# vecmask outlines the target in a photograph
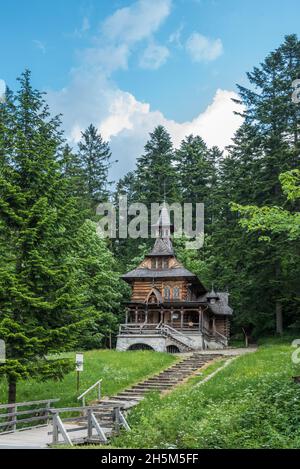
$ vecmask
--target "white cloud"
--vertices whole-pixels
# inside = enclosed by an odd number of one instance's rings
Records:
[[[200,34],[195,31],[188,39],[186,43],[186,49],[193,61],[197,62],[206,61],[213,61],[221,55],[223,51],[223,47],[221,39],[211,39]]]
[[[119,88],[112,80],[111,74],[114,69],[127,69],[129,56],[136,42],[146,39],[150,42],[141,60],[141,65],[154,68],[162,64],[168,53],[168,49],[156,44],[152,36],[162,22],[170,12],[171,0],[156,0],[159,8],[153,8],[153,0],[140,0],[129,7],[120,9],[105,21],[101,29],[101,36],[94,43],[93,47],[82,51],[79,66],[71,71],[69,84],[61,90],[48,92],[48,101],[53,112],[63,114],[63,123],[70,143],[77,144],[82,132],[91,122],[99,129],[105,139],[109,140],[113,155],[119,162],[114,168],[114,180],[134,168],[136,158],[141,155],[149,133],[159,124],[164,125],[170,133],[175,146],[179,146],[182,139],[190,133],[201,136],[209,146],[216,145],[222,148],[229,144],[234,133],[242,122],[241,117],[232,113],[236,106],[231,99],[238,97],[234,92],[226,90],[217,90],[211,104],[204,110],[199,109],[199,113],[194,119],[181,123],[168,119],[158,110],[152,110],[149,103],[141,102],[132,94]],[[102,35],[106,31],[109,39],[104,42]]]
[[[104,139],[108,140],[125,130],[133,130],[133,121],[135,116],[140,116],[149,114],[150,108],[149,104],[137,101],[133,95],[127,92],[124,92],[120,90],[116,90],[115,95],[108,109],[108,115],[100,124],[100,131]]]
[[[150,43],[144,51],[140,59],[139,64],[141,68],[148,69],[156,70],[165,63],[169,55],[169,51],[167,47],[159,45],[160,44]]]
[[[58,92],[49,92],[48,97],[51,108],[56,113],[62,112],[64,126],[71,144],[77,143],[83,130],[91,123],[95,124],[105,139],[109,140],[114,157],[120,161],[114,168],[114,179],[134,168],[136,158],[141,155],[150,132],[159,124],[164,125],[170,133],[175,146],[179,146],[182,139],[189,134],[200,135],[209,146],[217,145],[222,149],[230,143],[234,133],[242,123],[242,118],[232,112],[238,108],[231,98],[237,98],[237,94],[232,91],[218,89],[211,104],[197,115],[194,119],[181,123],[166,118],[163,113],[158,110],[152,110],[149,103],[140,102],[131,94],[116,87],[113,82],[95,71],[80,71],[73,71],[71,83],[67,87]]]
[[[140,0],[127,7],[119,9],[112,15],[104,21],[102,28],[104,36],[113,42],[125,41],[127,43],[134,43],[146,38],[158,29],[166,17],[170,14],[171,6],[171,0],[155,0],[155,5],[153,5],[153,0]]]
[[[180,25],[174,32],[170,34],[168,41],[170,44],[174,44],[176,47],[181,48],[182,48],[181,36],[184,26],[185,25],[181,24]]]
[[[90,21],[88,16],[83,16],[82,19],[80,27],[77,27],[71,34],[67,34],[67,36],[78,38],[82,38],[90,29]]]
[[[155,0],[155,9],[153,6],[153,0],[139,0],[129,6],[119,9],[105,20],[101,25],[99,37],[94,38],[93,47],[87,49],[81,54],[81,58],[88,66],[99,67],[107,75],[119,69],[127,69],[130,55],[132,51],[138,42],[151,38],[161,25],[170,13],[172,4],[171,0]],[[144,51],[149,56],[145,58],[145,63],[147,68],[157,68],[166,60],[168,52],[166,47],[162,46],[153,46],[152,49]]]
[[[37,49],[39,49],[44,55],[46,52],[46,47],[45,43],[41,42],[43,41],[37,40],[33,40],[33,42]]]

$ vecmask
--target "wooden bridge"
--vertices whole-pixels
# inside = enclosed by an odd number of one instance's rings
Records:
[[[0,448],[45,448],[51,445],[54,446],[63,443],[72,446],[75,444],[98,443],[107,443],[110,437],[119,433],[121,426],[130,431],[129,426],[122,412],[119,404],[103,403],[92,406],[71,407],[59,408],[51,408],[51,404],[58,401],[58,399],[52,399],[44,401],[35,401],[0,405],[0,410],[5,411],[0,413]],[[74,416],[67,416],[63,418],[65,414]]]

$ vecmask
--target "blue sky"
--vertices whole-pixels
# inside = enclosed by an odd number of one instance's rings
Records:
[[[217,144],[222,147],[229,143],[233,133],[241,122],[237,117],[233,117],[233,106],[231,99],[236,91],[236,83],[247,84],[246,72],[263,60],[267,53],[279,46],[285,35],[299,32],[300,4],[298,0],[187,0],[16,0],[0,1],[0,78],[14,89],[16,77],[26,68],[32,69],[34,86],[49,92],[49,102],[53,111],[64,113],[64,126],[70,142],[75,144],[84,128],[92,121],[110,142],[114,155],[120,161],[114,168],[117,177],[134,167],[135,158],[141,153],[149,131],[160,122],[167,127],[176,146],[186,133],[199,133],[210,145]]]

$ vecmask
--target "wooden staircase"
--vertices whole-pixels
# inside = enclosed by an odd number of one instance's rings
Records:
[[[185,357],[175,364],[159,373],[120,392],[110,397],[105,398],[92,404],[97,406],[96,416],[106,428],[108,437],[118,433],[118,425],[115,423],[119,421],[115,414],[117,408],[125,411],[138,404],[144,398],[147,393],[155,391],[160,393],[169,391],[183,382],[206,364],[221,356],[221,354],[211,354],[211,355],[194,352],[193,354]]]

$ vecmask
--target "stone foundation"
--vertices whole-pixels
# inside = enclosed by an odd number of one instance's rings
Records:
[[[180,345],[177,341],[173,341],[172,338],[155,335],[145,335],[121,334],[123,335],[118,335],[117,340],[116,350],[120,351],[124,351],[129,350],[131,346],[145,345],[152,348],[155,351],[162,352],[166,352],[168,347],[172,346],[176,346],[180,352],[186,351],[186,347]],[[202,334],[194,334],[190,336],[186,335],[188,345],[194,350],[213,349],[218,349],[223,348],[221,344],[217,342],[213,341],[207,341],[203,338]]]

